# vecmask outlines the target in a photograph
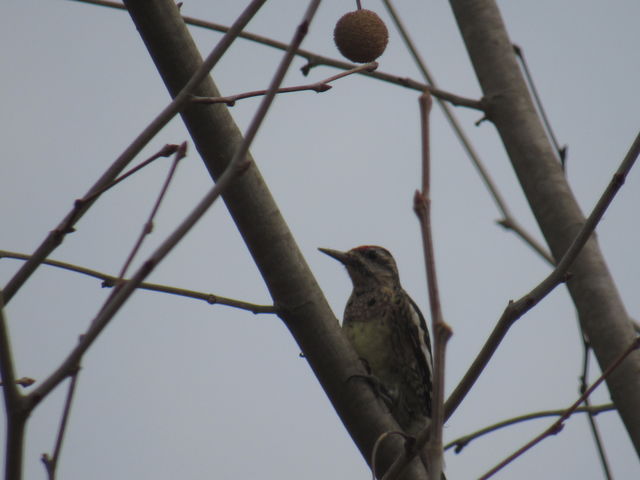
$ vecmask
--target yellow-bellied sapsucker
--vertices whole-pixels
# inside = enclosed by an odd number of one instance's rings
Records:
[[[387,250],[378,246],[360,246],[346,252],[320,248],[320,250],[345,265],[353,284],[353,291],[346,305],[342,327],[345,334],[368,371],[379,383],[391,413],[401,428],[407,433],[415,436],[429,423],[431,415],[432,375],[432,355],[429,335],[424,318],[417,306],[401,286],[396,262]]]

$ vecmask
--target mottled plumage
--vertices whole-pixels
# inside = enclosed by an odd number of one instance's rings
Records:
[[[319,250],[345,264],[353,284],[353,291],[346,305],[343,323],[343,331],[370,373],[379,383],[387,397],[387,403],[392,414],[400,426],[409,434],[415,435],[426,426],[431,415],[432,359],[429,335],[424,319],[417,306],[401,286],[395,261],[386,249],[376,246],[361,246],[346,252],[324,249]]]

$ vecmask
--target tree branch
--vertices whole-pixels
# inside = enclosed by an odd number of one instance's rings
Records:
[[[554,264],[554,260],[544,247],[520,225],[511,212],[506,202],[479,155],[475,150],[450,106],[445,102],[446,98],[440,98],[436,94],[436,100],[470,160],[477,171],[503,217],[498,223],[507,229],[512,231],[518,236],[552,266]],[[436,81],[419,52],[394,6],[391,0],[382,0],[385,6],[416,64],[430,88],[437,89]]]
[[[362,70],[360,74],[422,92],[428,89],[433,96],[449,102],[454,105],[483,111],[483,101],[463,97],[422,83],[406,77],[401,77],[393,74],[375,71]],[[300,69],[306,77],[312,68],[323,65],[346,70],[352,70],[356,65],[329,57],[323,56],[307,50],[297,49],[296,55],[307,59],[309,63]],[[270,38],[243,31],[239,36],[245,39],[283,51],[287,49],[288,44],[274,40]],[[224,25],[187,16],[182,16],[183,21],[187,24],[220,32],[227,32],[229,27]],[[102,0],[71,0],[81,3],[87,3],[117,9],[125,10],[124,5],[117,2]]]
[[[80,368],[78,368],[71,376],[62,415],[54,448],[53,455],[43,454],[41,459],[45,466],[49,480],[55,480],[56,472],[59,459],[71,409],[79,374]]]
[[[73,227],[94,203],[97,198],[97,192],[104,191],[130,162],[146,145],[189,101],[191,95],[226,51],[256,11],[266,0],[257,3],[253,2],[228,30],[205,61],[200,64],[198,69],[194,69],[190,78],[181,85],[180,91],[176,93],[173,99],[121,154],[84,196],[84,201],[76,201],[73,208],[61,222],[58,226],[53,229],[28,260],[10,280],[4,290],[4,300],[6,305],[14,295],[51,252],[61,244],[67,234],[73,232]]]
[[[236,179],[225,192],[223,198],[266,283],[281,317],[293,336],[365,459],[369,459],[375,441],[381,433],[398,429],[391,416],[369,388],[361,382],[347,381],[355,374],[364,374],[357,357],[343,335],[337,322],[295,242],[254,162],[250,161],[243,174]],[[176,7],[171,0],[154,0],[154,6],[150,9],[148,0],[128,0],[127,5],[139,31],[170,93],[175,96],[200,63],[198,51]],[[218,181],[243,138],[224,104],[208,105],[191,105],[182,112],[182,117],[203,160],[212,177]],[[404,449],[402,440],[392,438],[385,442],[377,460],[383,472]],[[221,96],[210,77],[201,83],[198,95],[212,97]],[[425,470],[408,468],[407,478],[420,478]]]
[[[487,116],[497,128],[528,201],[554,258],[559,259],[566,253],[584,222],[584,217],[572,193],[532,101],[495,0],[449,0],[457,21],[482,89],[487,108]],[[588,336],[601,368],[606,368],[633,340],[636,334],[595,239],[591,238],[571,269],[571,278],[567,284],[578,313],[583,331]],[[640,401],[640,352],[633,352],[607,380],[609,391],[638,453],[640,455],[640,415],[636,414]]]
[[[320,93],[327,91],[333,87],[329,83],[349,75],[363,71],[374,71],[378,66],[377,62],[372,62],[367,64],[361,65],[349,70],[320,81],[305,85],[279,88],[277,94],[304,91],[313,91]],[[195,103],[209,104],[218,103],[223,103],[229,106],[234,106],[237,100],[265,95],[268,90],[258,90],[229,96],[215,97],[193,97],[192,101]]]
[[[478,480],[486,480],[517,458],[549,436],[559,433],[563,428],[564,421],[568,418],[578,409],[580,404],[610,375],[616,370],[620,365],[632,352],[640,347],[640,337],[635,339],[601,375],[580,397],[580,398],[561,415],[559,419],[539,435],[501,462],[485,474]]]
[[[636,138],[630,149],[591,213],[571,245],[553,271],[539,284],[535,288],[515,302],[509,303],[487,341],[467,372],[449,398],[446,403],[446,418],[449,418],[469,391],[495,352],[511,326],[523,315],[537,304],[557,286],[565,280],[567,273],[590,240],[593,232],[623,183],[626,176],[634,164],[640,151],[640,133]]]
[[[3,299],[0,290],[0,375],[2,379],[2,392],[4,400],[7,420],[6,431],[5,472],[5,479],[22,479],[22,462],[24,451],[24,437],[27,417],[29,413],[26,407],[26,399],[18,392],[13,356],[11,350],[10,339],[5,317]]]
[[[442,475],[443,460],[442,436],[444,417],[444,397],[445,359],[446,345],[452,334],[452,330],[445,322],[442,314],[436,270],[431,220],[431,195],[430,182],[431,178],[430,137],[430,115],[432,104],[432,98],[427,90],[419,97],[422,139],[422,191],[416,191],[414,197],[414,210],[420,222],[421,229],[431,317],[434,340],[434,363],[431,419],[429,436],[425,433],[420,435],[421,439],[429,439],[427,445],[426,466],[429,470],[430,477],[434,479],[440,479]],[[418,447],[421,443],[419,438]]]
[[[268,313],[277,313],[277,309],[272,305],[259,305],[218,295],[211,293],[201,292],[172,286],[143,282],[137,287],[139,289],[171,294],[205,301],[213,305],[218,304],[249,311],[255,314]],[[47,259],[41,263],[51,266],[78,273],[102,280],[102,288],[112,288],[118,284],[127,282],[129,279],[124,279],[95,270],[65,262]],[[0,258],[6,257],[15,259],[28,260],[31,256],[24,254],[0,250]]]
[[[567,272],[584,247],[590,239],[592,233],[621,186],[623,181],[635,162],[640,151],[640,134],[639,134],[618,169],[614,174],[610,183],[568,250],[556,267],[544,280],[528,293],[515,302],[510,301],[480,352],[462,379],[448,398],[445,404],[445,420],[451,416],[471,389],[515,321],[540,302],[545,296],[566,279]],[[404,465],[413,458],[416,452],[406,452],[393,463],[388,472],[389,479],[401,471]],[[424,437],[428,437],[429,433],[426,429],[420,436],[418,443],[422,442]]]
[[[483,436],[498,430],[518,423],[554,416],[561,416],[566,413],[566,409],[558,409],[556,410],[551,410],[535,412],[507,419],[488,426],[471,433],[458,438],[448,443],[445,447],[445,451],[454,447],[455,453],[459,453],[471,442]],[[577,408],[573,413],[585,413],[590,416],[593,416],[603,412],[616,410],[614,404],[606,404],[597,406],[581,407]]]

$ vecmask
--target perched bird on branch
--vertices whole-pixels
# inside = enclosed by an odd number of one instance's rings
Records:
[[[321,248],[319,250],[337,260],[345,266],[353,284],[353,290],[345,309],[342,327],[345,334],[359,356],[394,418],[405,433],[415,436],[429,424],[431,416],[432,372],[432,359],[430,339],[424,318],[416,304],[402,288],[395,260],[387,250],[378,246],[360,246],[345,252]]]

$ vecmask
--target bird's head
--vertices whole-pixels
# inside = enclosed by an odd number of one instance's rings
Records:
[[[389,251],[382,247],[366,245],[354,248],[346,252],[322,248],[319,248],[320,251],[330,256],[345,265],[350,276],[355,290],[366,290],[383,286],[392,287],[399,286],[399,275],[396,263]]]

